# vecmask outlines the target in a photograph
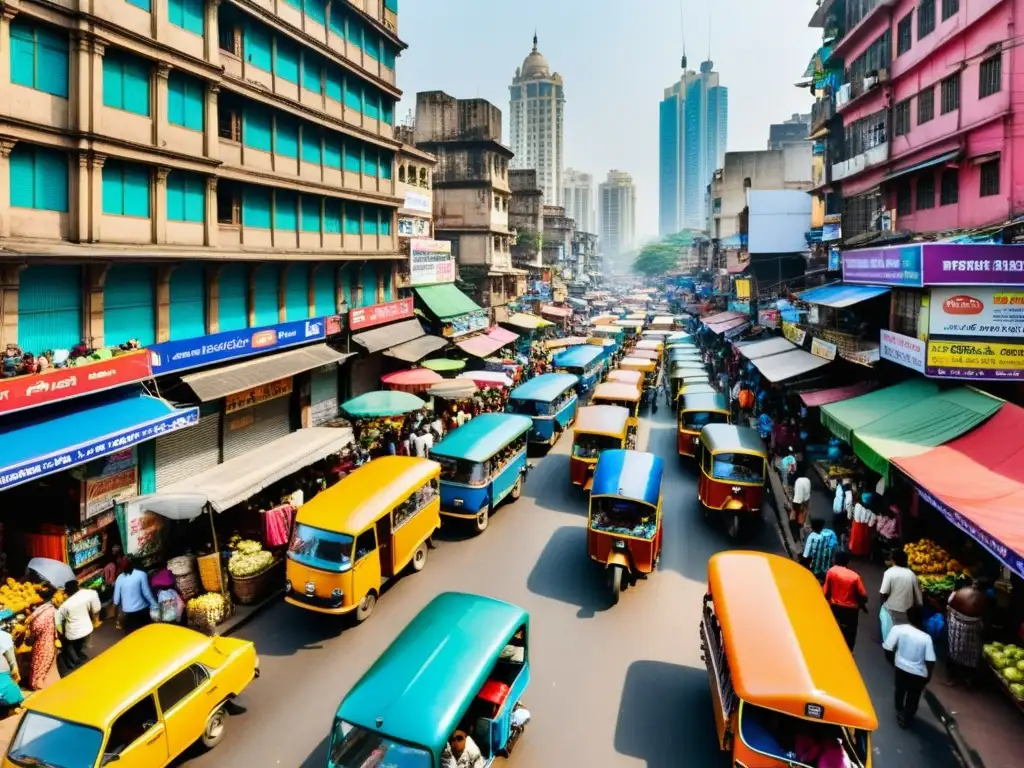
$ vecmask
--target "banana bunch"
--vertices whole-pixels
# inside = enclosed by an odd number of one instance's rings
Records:
[[[201,625],[215,626],[223,621],[227,616],[227,602],[223,595],[216,593],[206,593],[188,601],[186,607],[189,624],[203,626]]]
[[[6,608],[17,614],[21,613],[44,602],[43,598],[39,595],[37,585],[28,582],[20,583],[9,577],[0,588],[0,603]]]

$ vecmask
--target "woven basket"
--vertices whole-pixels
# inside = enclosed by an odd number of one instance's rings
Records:
[[[283,560],[277,560],[263,572],[250,577],[231,577],[232,593],[237,603],[243,605],[258,602],[268,594],[276,580],[280,579]]]
[[[204,591],[209,592],[216,592],[220,593],[225,591],[225,583],[221,561],[220,553],[213,553],[215,554],[206,555],[199,558],[199,571],[200,577]]]
[[[212,624],[204,618],[198,619],[192,616],[187,616],[187,625],[206,634],[213,634],[216,626],[227,620],[233,613],[234,607],[230,600],[226,600],[225,609],[220,621],[216,624]]]
[[[183,575],[175,575],[175,583],[178,590],[186,601],[199,595],[201,591],[199,581],[196,574],[193,572]]]
[[[173,558],[167,561],[167,568],[177,577],[181,577],[196,573],[196,558],[193,556],[182,556]]]

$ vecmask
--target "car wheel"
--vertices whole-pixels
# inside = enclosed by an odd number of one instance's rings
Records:
[[[728,535],[734,539],[739,537],[741,526],[741,521],[739,513],[733,513],[730,520],[728,530]]]
[[[522,492],[523,480],[521,476],[517,481],[510,494],[513,501],[518,500],[521,496]]]
[[[369,592],[363,599],[356,608],[355,615],[357,623],[361,623],[368,619],[372,613],[376,604],[377,600],[376,594]]]
[[[428,546],[425,542],[417,548],[412,559],[412,570],[415,572],[419,572],[424,569],[427,561],[428,550]]]
[[[490,511],[488,507],[477,514],[474,522],[475,532],[478,534],[483,533],[487,528],[489,524],[489,519]]]
[[[228,716],[225,706],[219,706],[207,719],[201,741],[203,748],[209,750],[217,746],[223,739],[226,728]]]

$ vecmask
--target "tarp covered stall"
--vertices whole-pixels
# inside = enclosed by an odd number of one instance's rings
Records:
[[[775,337],[766,340],[750,342],[745,344],[738,345],[737,349],[743,357],[749,360],[755,360],[761,358],[791,351],[797,349],[796,345],[782,337]]]
[[[864,301],[873,298],[889,293],[891,288],[882,286],[858,285],[836,283],[810,289],[798,294],[798,298],[806,303],[821,305],[839,309],[848,307]]]
[[[425,357],[448,346],[448,341],[440,337],[428,335],[423,336],[387,349],[384,353],[387,356],[409,363],[417,363]]]
[[[456,343],[461,350],[476,357],[487,358],[500,349],[518,339],[518,335],[502,329],[495,328],[487,333]]]
[[[535,330],[543,328],[552,327],[554,324],[535,315],[517,312],[510,315],[506,323],[513,326],[527,330]]]
[[[831,361],[818,357],[799,349],[753,360],[753,364],[766,379],[774,384],[797,377],[829,364]]]
[[[379,352],[419,338],[425,335],[419,319],[411,319],[352,335],[352,341],[361,346],[369,353]]]
[[[938,392],[939,387],[936,383],[923,379],[911,379],[900,384],[850,399],[830,404],[821,408],[821,423],[844,442],[852,443],[852,435],[855,430],[887,415],[907,408],[916,402],[929,397]]]
[[[544,315],[561,319],[565,319],[571,317],[573,311],[569,308],[563,307],[559,307],[552,305],[546,305],[541,308],[541,314]]]
[[[439,320],[445,320],[462,315],[481,310],[481,307],[452,283],[443,283],[443,284],[415,287],[415,291],[417,296]]]
[[[240,363],[183,376],[182,381],[190,387],[201,401],[208,402],[296,375],[322,366],[341,362],[353,356],[333,349],[326,344],[317,344],[310,346],[244,361]]]
[[[871,384],[867,382],[862,382],[855,384],[836,388],[817,390],[801,393],[800,398],[806,407],[819,407],[846,400],[868,393],[871,388]]]

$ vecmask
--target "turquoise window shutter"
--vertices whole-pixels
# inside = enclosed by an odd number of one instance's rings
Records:
[[[344,39],[346,34],[345,29],[346,16],[344,10],[338,5],[332,5],[328,21],[328,27],[330,31]]]
[[[275,71],[276,75],[289,82],[297,84],[299,80],[299,48],[283,37],[276,37]]]
[[[167,216],[170,221],[195,222],[202,223],[205,219],[205,180],[198,175],[180,171],[172,171],[169,175],[167,181]]]
[[[379,92],[367,85],[364,90],[363,111],[366,116],[372,119],[379,119],[380,115],[380,108],[379,110],[380,99]]]
[[[175,70],[170,73],[168,80],[168,121],[173,124],[201,132],[204,128],[205,85],[201,81]]]
[[[340,135],[333,132],[326,132],[324,139],[324,165],[329,168],[340,169],[342,166],[342,144]]]
[[[385,95],[382,99],[382,113],[381,118],[387,125],[394,125],[394,101]]]
[[[82,306],[83,285],[81,267],[68,265],[38,265],[28,267],[20,272],[20,282],[18,292],[18,327],[17,340],[24,350],[37,354],[53,349],[67,349],[76,345],[82,338],[83,313]]]
[[[219,332],[248,328],[248,268],[246,264],[230,263],[223,265],[220,271],[218,281],[218,320]]]
[[[320,130],[311,124],[304,124],[302,130],[302,145],[301,149],[303,161],[320,165],[322,158],[322,140]]]
[[[246,105],[243,115],[243,143],[247,146],[258,150],[272,152],[272,120],[271,113],[261,107],[253,105]]]
[[[331,263],[325,263],[320,265],[314,274],[314,317],[323,317],[336,314],[336,282],[337,266]]]
[[[377,177],[378,175],[378,164],[376,150],[364,150],[363,167],[363,173],[368,176]]]
[[[297,231],[297,206],[298,198],[294,192],[283,190],[278,190],[275,192],[274,223],[274,230],[294,232]]]
[[[322,197],[311,195],[303,195],[301,199],[301,223],[302,231],[318,233],[321,229],[321,209]]]
[[[69,41],[66,34],[41,25],[36,25],[15,19],[10,22],[10,52],[11,82],[65,98],[69,96]]]
[[[107,346],[115,346],[136,338],[142,347],[155,343],[155,281],[153,268],[145,265],[119,264],[111,267],[107,274],[104,289],[104,341]]]
[[[298,10],[302,10],[302,0],[285,0],[286,4]]]
[[[344,209],[344,228],[345,234],[360,235],[360,206],[355,203],[345,203],[343,207]]]
[[[128,3],[145,11],[150,12],[151,10],[151,5],[150,0],[128,0]]]
[[[35,27],[16,18],[10,21],[10,54],[11,82],[20,85],[31,88],[36,88],[36,65],[37,51],[35,33]]]
[[[353,109],[361,113],[362,111],[362,95],[360,85],[353,76],[346,76],[344,84],[345,86],[345,96],[344,103],[346,107]]]
[[[255,320],[257,326],[273,325],[279,323],[279,314],[280,268],[278,264],[260,264],[256,271],[254,297]]]
[[[322,60],[314,54],[304,51],[302,55],[302,85],[305,89],[313,92],[319,94],[323,93],[323,84],[322,80],[323,64]]]
[[[399,0],[384,0],[384,5],[386,9],[392,12],[397,14],[399,11]]]
[[[365,264],[361,271],[362,298],[360,304],[362,306],[369,306],[377,303],[377,274],[373,264]]]
[[[150,218],[150,181],[151,175],[148,167],[132,164],[127,164],[124,169],[124,215],[145,218]]]
[[[363,28],[361,22],[351,14],[347,20],[347,39],[349,43],[361,49],[363,46]]]
[[[69,211],[69,173],[68,156],[62,152],[19,142],[12,151],[10,157],[10,206],[64,212]]]
[[[380,176],[382,179],[391,180],[392,178],[393,170],[394,154],[385,151],[381,151],[379,165]]]
[[[383,302],[389,302],[393,300],[392,283],[392,266],[387,262],[379,262],[378,268],[383,288]]]
[[[380,38],[375,35],[372,31],[366,30],[364,38],[365,38],[365,51],[370,58],[376,61],[380,60],[381,56],[380,51],[381,43]]]
[[[325,81],[326,97],[332,99],[340,103],[343,98],[343,82],[344,78],[340,70],[333,65],[328,63],[325,68]]]
[[[306,16],[312,20],[323,25],[326,23],[326,5],[325,0],[303,0],[303,8]]]
[[[9,189],[11,206],[23,208],[35,208],[35,153],[32,148],[19,142],[12,151],[9,158],[9,164],[10,184]]]
[[[124,110],[149,117],[150,111],[150,77],[151,69],[149,63],[134,59],[124,63]]]
[[[379,234],[386,236],[391,236],[392,209],[380,207],[379,209],[380,219],[380,223]]]
[[[169,0],[168,11],[168,16],[170,23],[202,37],[205,32],[205,0]]]
[[[362,168],[362,161],[360,145],[355,139],[347,138],[344,145],[345,155],[345,165],[344,170],[351,172],[361,172]]]
[[[309,265],[305,263],[294,263],[288,266],[286,274],[286,287],[285,291],[286,305],[286,321],[300,320],[309,317]]]
[[[243,38],[244,52],[247,62],[260,69],[269,72],[273,71],[272,42],[272,36],[267,28],[254,21],[248,21],[244,29]]]
[[[353,285],[352,272],[351,268],[346,265],[341,267],[339,271],[339,282],[342,298],[349,308],[354,307],[353,298]]]
[[[298,122],[289,116],[279,113],[275,119],[275,152],[285,157],[298,158]]]
[[[363,234],[370,235],[378,235],[378,211],[376,206],[363,205]]]
[[[326,198],[324,210],[324,232],[328,234],[341,234],[341,201],[333,198]]]
[[[102,213],[109,215],[124,215],[124,176],[122,164],[108,160],[102,169]]]
[[[124,85],[123,68],[121,63],[111,50],[103,57],[103,74],[102,81],[104,106],[120,109],[124,109]]]
[[[205,268],[199,263],[185,263],[177,266],[171,275],[169,288],[170,298],[170,340],[197,338],[206,335],[206,309]]]
[[[185,221],[185,190],[184,173],[179,171],[172,171],[168,176],[166,181],[167,219],[170,221]]]
[[[260,187],[253,185],[246,185],[243,190],[243,203],[242,210],[243,226],[264,229],[271,229],[271,188]]]
[[[384,66],[391,70],[396,70],[397,51],[393,47],[386,43],[383,43],[383,62]]]

